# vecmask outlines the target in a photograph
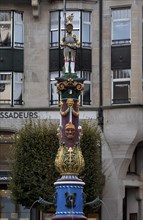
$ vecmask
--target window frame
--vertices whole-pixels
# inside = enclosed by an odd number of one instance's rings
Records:
[[[12,48],[23,49],[24,45],[24,13],[22,11],[6,10],[0,10],[0,14],[3,13],[9,13],[10,15],[10,20],[8,21],[1,21],[0,19],[0,28],[1,26],[1,25],[5,24],[10,25],[10,45],[8,42],[8,45],[3,45],[3,43],[1,40],[0,48]],[[16,29],[16,25],[18,24],[19,26],[20,24],[22,28],[20,29],[22,30],[21,37],[22,38],[21,42],[15,42],[16,36],[18,36],[17,30]],[[21,23],[19,22],[16,24],[16,19],[16,15],[20,14],[21,12],[22,17],[22,21]],[[1,28],[0,31],[1,32]],[[1,33],[0,34],[1,37]]]
[[[6,146],[10,148],[15,144],[16,134],[17,133],[10,131],[6,131],[0,130],[0,146],[4,148],[4,146],[8,145]],[[10,165],[11,162],[12,164],[12,160],[9,161],[5,159],[7,158],[3,156],[4,157],[0,158],[0,167],[2,164],[3,168],[4,169],[0,169],[0,171],[10,171],[9,165]],[[9,160],[10,158],[9,159],[10,154],[9,156],[9,151],[7,151],[8,153],[7,157],[8,157]],[[5,165],[5,170],[4,168]],[[3,152],[5,152],[4,150]]]
[[[60,47],[60,43],[64,35],[64,31],[66,31],[64,27],[64,21],[63,17],[64,17],[63,11],[56,10],[58,11],[51,11],[50,14],[50,30],[49,28],[50,36],[50,52],[52,51],[56,52],[56,58],[57,66],[59,66],[59,68],[58,67],[56,71],[55,68],[55,60],[53,56],[49,56],[54,59],[49,60],[53,63],[52,64],[54,63],[54,68],[51,68],[50,71],[50,87],[49,91],[50,97],[50,106],[57,106],[59,101],[57,98],[57,103],[53,104],[54,100],[52,100],[52,90],[51,85],[57,82],[51,79],[51,73],[57,72],[57,77],[59,77],[64,73],[58,69],[62,70],[61,58],[64,61],[63,52],[61,56],[61,53],[62,51]],[[72,13],[77,13],[75,17],[76,19],[74,20],[73,18],[73,34],[76,34],[80,43],[80,47],[81,48],[77,49],[77,60],[79,57],[80,63],[79,61],[79,66],[76,68],[81,71],[76,71],[76,72],[79,77],[83,77],[82,74],[82,73],[87,71],[84,70],[88,70],[87,72],[90,72],[90,77],[92,76],[91,72],[91,68],[87,67],[88,68],[82,67],[81,63],[81,51],[84,49],[88,51],[89,50],[91,50],[92,39],[91,38],[91,24],[92,14],[90,10],[70,10],[66,12],[66,17]],[[85,26],[85,22],[89,27],[88,29],[89,31],[88,42],[82,42],[83,37],[82,34],[82,29],[84,24]],[[57,16],[56,21],[59,15],[59,22],[57,22],[59,26],[56,28],[52,27],[52,13],[58,13]],[[52,42],[52,32],[54,31],[58,31],[58,37],[59,41],[58,43]],[[81,102],[81,105],[87,106],[91,105],[91,100],[90,101],[89,99],[89,104],[83,104],[85,96],[84,95],[84,90],[83,93],[79,98]],[[90,99],[91,99],[91,80],[85,80],[84,83],[85,85],[89,85],[90,87]],[[84,13],[88,13],[85,17],[87,16],[87,22],[85,18],[84,21],[82,21],[82,17],[84,16]],[[77,24],[75,25],[74,26],[74,21]],[[74,33],[76,32],[79,32],[79,34]],[[57,58],[58,56],[58,60]]]
[[[111,15],[112,19],[111,24],[111,45],[131,44],[131,8],[129,7],[123,7],[121,8],[111,8]],[[128,34],[129,36],[129,38],[113,39],[115,38],[114,35],[114,28],[115,28],[114,24],[119,22],[128,22],[129,29],[130,29]],[[113,11],[115,12],[120,11],[120,15],[122,10],[123,11],[124,10],[129,10],[128,15],[129,13],[129,17],[115,18],[113,18]]]
[[[50,94],[49,92],[50,96],[50,106],[58,106],[60,98],[60,96],[59,95],[54,93],[57,97],[57,98],[58,99],[54,100],[51,98],[54,97],[54,95],[52,95],[52,85],[55,84],[55,89],[56,87],[56,79],[54,78],[59,77],[60,77],[61,73],[61,72],[56,71],[54,72],[50,72]],[[52,76],[54,73],[55,77]],[[55,105],[54,103],[55,101]]]
[[[88,11],[84,10],[70,10],[66,12],[66,16],[67,16],[72,13],[79,13],[79,26],[77,27],[74,26],[74,19],[73,22],[73,34],[76,34],[81,45],[81,47],[86,48],[91,48],[92,44],[91,33],[91,12],[89,9]],[[56,48],[60,47],[60,43],[64,35],[63,32],[64,34],[65,29],[63,23],[64,25],[63,15],[63,11],[59,11],[61,10],[57,11],[51,11],[50,14],[50,45],[50,49],[55,48]],[[84,22],[83,24],[82,18],[84,13],[89,13],[90,21],[89,20],[88,25],[90,25],[89,31],[90,41],[86,42],[82,42],[82,30]],[[51,14],[57,12],[58,14],[59,19],[58,23],[58,27],[54,29],[52,28],[51,23]],[[52,32],[53,32],[56,31],[58,32],[58,39],[59,41],[55,43],[53,42],[52,41]]]
[[[3,84],[10,84],[10,92],[9,97],[11,98],[7,99],[1,99],[1,94],[0,97],[0,105],[8,105],[12,106],[17,105],[22,105],[23,103],[22,97],[23,93],[23,73],[19,72],[20,73],[14,72],[0,72],[0,76],[3,75],[10,75],[10,79],[8,80],[1,80],[0,78],[0,85]],[[22,84],[21,89],[21,93],[19,94],[21,98],[15,100],[14,92],[15,86],[15,84]],[[17,74],[21,74],[21,81],[19,80],[20,81],[15,80],[15,75]],[[0,92],[0,93],[3,92],[4,92],[5,88],[4,90]]]
[[[115,70],[116,69],[112,70],[111,76],[112,80],[111,79],[112,83],[112,87],[111,85],[112,91],[111,90],[112,95],[111,93],[112,97],[112,104],[126,104],[131,102],[131,93],[130,95],[131,90],[130,85],[131,87],[130,83],[131,79],[131,69],[117,69]],[[123,84],[123,87],[126,82],[126,84],[129,83],[128,86],[129,87],[128,90],[128,97],[124,99],[120,98],[122,99],[117,99],[113,96],[115,96],[115,88],[114,86],[118,84],[118,83]],[[129,74],[127,78],[126,76],[126,73],[124,72],[128,71]],[[113,76],[116,74],[116,77]],[[121,71],[123,72],[120,72]]]
[[[91,79],[92,75],[90,71],[81,71],[80,76],[80,77],[85,79],[84,84],[84,88],[85,86],[85,85],[89,85],[90,86],[89,90],[90,94],[90,100],[88,100],[88,105],[87,103],[87,99],[86,101],[85,94],[84,95],[85,91],[84,89],[83,92],[80,97],[81,106],[90,106],[91,104],[91,96],[92,98],[91,93],[92,93],[91,84]]]

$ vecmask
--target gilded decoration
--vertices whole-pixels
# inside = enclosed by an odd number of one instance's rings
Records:
[[[72,113],[75,117],[79,116],[79,111],[80,101],[78,100],[76,104],[77,110],[77,112],[73,107],[74,103],[75,103],[73,99],[72,98],[68,98],[66,102],[67,106],[68,106],[66,110],[64,111],[62,111],[63,103],[64,102],[60,101],[60,113],[62,116],[66,116],[70,111],[70,107],[72,107]]]
[[[84,79],[78,77],[75,71],[75,64],[74,60],[76,51],[76,49],[80,44],[78,43],[76,35],[72,34],[73,27],[72,23],[73,15],[73,14],[67,17],[67,21],[66,26],[67,31],[66,35],[62,39],[61,47],[63,48],[64,54],[64,66],[63,77],[56,77],[57,83],[57,91],[60,96],[60,101],[59,105],[60,109],[60,124],[57,130],[57,136],[59,140],[59,147],[57,155],[55,161],[55,165],[58,172],[62,175],[70,174],[77,175],[83,170],[84,166],[84,159],[81,151],[79,142],[82,136],[82,129],[79,125],[79,109],[80,105],[79,96],[82,92],[84,88]]]
[[[75,90],[82,92],[84,87],[83,83],[75,81],[74,79],[70,78],[66,80],[61,82],[57,82],[57,91],[58,93],[63,90],[70,89],[68,88],[73,88]]]
[[[69,147],[69,148],[63,143],[61,143],[60,147],[59,147],[55,162],[55,166],[57,170],[61,175],[66,174],[73,174],[77,175],[82,172],[82,171],[84,168],[84,160],[80,147],[79,143],[75,144],[75,146],[73,148]]]

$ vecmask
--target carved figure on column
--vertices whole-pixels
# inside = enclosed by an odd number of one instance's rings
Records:
[[[76,35],[72,34],[73,28],[73,26],[72,21],[74,16],[72,15],[74,14],[72,14],[67,17],[66,29],[66,33],[62,40],[61,45],[62,48],[64,48],[64,61],[65,73],[75,73],[75,64],[76,50],[80,45]]]

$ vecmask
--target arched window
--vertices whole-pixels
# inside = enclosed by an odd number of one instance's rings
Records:
[[[135,174],[140,175],[141,173],[141,171],[143,167],[143,141],[139,142],[134,152],[130,163],[128,169],[128,174]]]

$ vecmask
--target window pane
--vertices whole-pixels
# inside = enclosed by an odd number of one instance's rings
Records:
[[[83,46],[90,46],[91,40],[91,20],[90,16],[91,18],[91,13],[89,12],[83,12],[82,15],[82,40]]]
[[[122,43],[130,43],[131,35],[131,10],[129,8],[125,8],[123,9],[117,9],[112,10],[112,41],[115,43],[121,43],[122,40]],[[115,42],[116,41],[118,42]]]
[[[80,38],[80,30],[79,32],[80,26],[80,12],[74,11],[67,11],[66,13],[66,17],[67,17],[72,14],[73,14],[74,17],[73,18],[72,25],[73,23],[73,31],[72,33],[76,35],[79,40]],[[65,21],[66,23],[65,18],[63,12],[61,12],[61,25],[60,23],[61,27],[60,40],[61,41],[66,32],[65,27]]]
[[[52,72],[50,76],[50,98],[51,96],[50,100],[50,104],[53,105],[58,105],[59,95],[57,93],[56,81],[55,78],[58,77],[59,77],[59,73],[57,72]]]
[[[126,103],[130,102],[129,96],[130,92],[130,82],[126,81],[128,82],[114,82],[113,85],[113,91],[114,89],[113,96],[113,102],[116,103]]]
[[[24,220],[29,219],[30,211],[30,210],[21,205],[19,207],[19,214],[20,216],[19,217],[24,219],[22,220],[26,219]]]
[[[90,35],[90,25],[86,24],[83,24],[83,28],[82,37],[82,42],[85,43],[83,42],[87,43],[90,43],[91,42]]]
[[[51,46],[58,46],[58,31],[52,31],[51,34]]]
[[[10,103],[11,99],[11,74],[0,74],[0,103]]]
[[[131,70],[130,69],[126,69],[124,70],[113,70],[113,79],[121,79],[124,78],[122,79],[126,78],[130,78],[131,76]]]
[[[14,104],[22,104],[22,95],[23,81],[22,73],[14,73],[14,93],[13,91],[14,95]]]
[[[51,24],[50,29],[51,33],[50,34],[50,46],[53,47],[57,47],[59,44],[59,39],[58,34],[59,36],[59,30],[58,32],[59,28],[59,12],[51,12],[50,17],[50,26]]]
[[[74,11],[67,11],[66,13],[66,17],[67,17],[72,14],[73,14],[74,18],[73,16],[73,21],[72,21],[74,29],[79,29],[80,27],[80,12]],[[64,29],[65,27],[65,18],[63,12],[61,12],[61,28]]]
[[[58,97],[56,85],[56,82],[57,81],[51,83],[51,105],[57,105],[58,103]]]
[[[19,47],[23,47],[23,42],[24,44],[23,37],[24,39],[23,26],[23,14],[20,12],[14,12],[14,45]]]
[[[14,134],[10,132],[9,133],[4,132],[0,132],[0,170],[9,170],[9,166],[12,159],[12,148],[15,141],[15,134]]]
[[[16,211],[14,203],[12,203],[11,196],[11,192],[8,190],[0,190],[0,207],[2,207],[1,211],[0,216],[2,219],[11,219],[11,214],[16,212],[15,211],[15,209]]]
[[[137,220],[138,218],[137,217],[137,213],[130,213],[130,217],[129,220]]]
[[[83,105],[90,105],[90,84],[84,84],[83,98]]]
[[[130,39],[130,22],[128,21],[117,21],[119,22],[114,22],[113,25],[113,40],[119,40]]]
[[[51,22],[51,30],[56,29],[58,29],[59,23],[59,12],[51,12],[51,18],[50,16]]]
[[[4,12],[0,11],[0,47],[6,47],[11,45],[11,13],[9,12]]]

